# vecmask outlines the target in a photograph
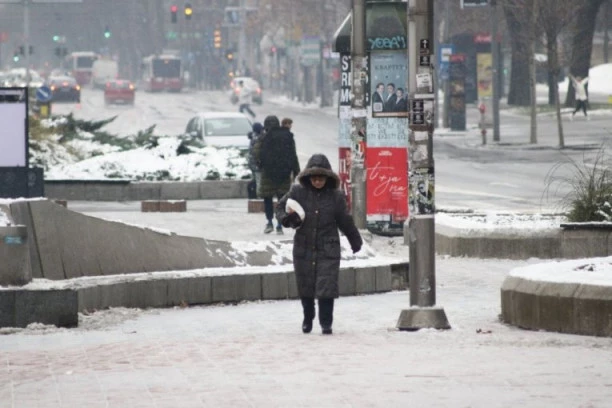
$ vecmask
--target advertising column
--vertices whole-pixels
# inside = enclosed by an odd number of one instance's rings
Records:
[[[366,214],[367,228],[374,233],[385,235],[403,235],[403,223],[408,219],[408,163],[407,156],[408,134],[408,119],[409,113],[407,92],[408,86],[408,66],[406,28],[406,20],[407,6],[405,2],[371,3],[367,8],[367,46],[369,53],[369,96],[367,130],[368,142],[366,159],[367,175],[366,182],[367,204]]]
[[[352,120],[351,103],[351,87],[350,83],[351,75],[351,58],[350,54],[340,54],[340,63],[341,73],[340,84],[339,107],[339,175],[341,182],[341,188],[346,195],[349,211],[351,208],[352,197],[351,190],[351,166],[352,162],[351,151],[351,124]]]

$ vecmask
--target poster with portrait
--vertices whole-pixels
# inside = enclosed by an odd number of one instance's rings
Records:
[[[372,117],[407,117],[409,109],[407,90],[408,80],[408,70],[407,57],[405,52],[393,51],[395,52],[372,52],[370,55],[370,102]]]
[[[411,218],[429,218],[434,216],[435,208],[435,188],[433,168],[426,169],[417,169],[410,174],[409,210]]]
[[[491,53],[477,53],[477,90],[478,98],[492,97],[493,91],[492,87],[493,81],[493,72],[492,68],[493,66]]]

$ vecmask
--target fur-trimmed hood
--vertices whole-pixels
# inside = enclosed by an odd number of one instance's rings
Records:
[[[321,154],[314,154],[309,160],[305,168],[297,177],[298,182],[306,187],[311,187],[310,177],[316,175],[323,175],[328,177],[326,188],[336,189],[340,187],[340,178],[332,169],[329,161],[325,155]]]

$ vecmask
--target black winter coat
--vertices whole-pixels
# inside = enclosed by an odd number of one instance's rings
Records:
[[[279,201],[276,211],[277,218],[285,227],[297,227],[293,222],[296,214],[289,215],[286,210],[286,204],[289,199],[297,201],[305,211],[305,216],[294,235],[293,262],[299,297],[334,298],[339,297],[338,281],[341,253],[339,230],[346,235],[355,253],[362,247],[362,239],[347,208],[346,197],[340,189],[340,178],[332,171],[328,159],[323,155],[318,154],[311,157],[305,169],[297,176],[299,183],[292,185],[290,191]],[[319,190],[313,187],[310,182],[310,176],[323,174],[328,177],[325,187]]]

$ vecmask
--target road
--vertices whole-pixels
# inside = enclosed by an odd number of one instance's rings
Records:
[[[538,119],[538,144],[529,144],[529,117],[503,109],[501,116],[501,143],[491,143],[491,135],[484,146],[477,126],[478,113],[475,107],[468,106],[468,130],[464,132],[453,132],[443,129],[437,132],[434,139],[434,153],[436,177],[436,204],[438,208],[469,208],[477,210],[538,212],[560,210],[558,199],[570,190],[562,185],[553,198],[546,198],[547,174],[566,157],[580,163],[590,163],[602,145],[610,146],[610,128],[612,124],[612,111],[592,112],[590,122],[579,116],[570,123],[568,113],[563,123],[566,149],[559,150],[555,118],[551,115],[540,115]],[[199,111],[234,111],[238,108],[229,102],[227,93],[219,91],[196,91],[177,94],[137,92],[135,106],[104,106],[102,91],[83,89],[82,104],[57,104],[52,107],[55,114],[74,112],[76,118],[99,120],[117,116],[116,120],[105,128],[110,133],[126,136],[155,125],[157,134],[177,135],[181,133],[192,116]],[[260,122],[269,114],[292,118],[299,158],[303,166],[313,153],[323,153],[332,159],[333,166],[337,166],[338,121],[335,108],[319,109],[310,105],[304,106],[270,94],[264,96],[264,104],[252,106]],[[563,166],[555,174],[561,177],[571,175],[571,166]]]

